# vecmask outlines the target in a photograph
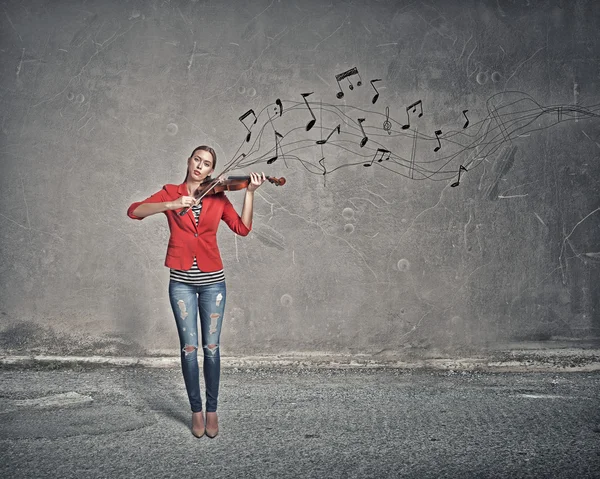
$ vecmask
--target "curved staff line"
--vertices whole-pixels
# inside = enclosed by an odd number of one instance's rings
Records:
[[[318,107],[315,102],[315,107],[336,114],[336,112],[327,107],[331,107],[337,111],[338,117],[348,119],[349,121],[344,121],[351,129],[358,130],[355,125],[354,119],[346,113],[341,111],[339,106],[327,103],[320,102]],[[496,109],[498,116],[502,117],[507,116],[514,116],[515,112],[509,112],[505,113],[500,111],[518,103],[525,101],[530,101],[536,105],[541,110],[545,110],[538,103],[528,96],[526,98],[520,98],[506,104],[500,104]],[[357,111],[370,113],[370,114],[383,117],[382,113],[355,107],[346,107]],[[482,127],[486,121],[493,120],[490,113],[486,118],[472,124],[470,130],[473,131],[473,127],[481,123]],[[597,115],[582,107],[577,107],[576,110],[584,114],[592,116]],[[306,106],[299,102],[288,101],[295,104],[293,109],[298,106],[305,110]],[[370,125],[366,126],[371,130],[375,129],[377,131],[382,130]],[[525,92],[515,91],[510,91],[510,93],[518,93],[526,96]],[[501,94],[498,93],[489,98],[493,98]],[[443,139],[447,139],[449,135],[445,134]],[[522,112],[534,111],[535,109],[522,111]],[[552,111],[556,111],[556,107],[553,107]],[[430,138],[422,135],[422,138]],[[504,95],[508,92],[503,92],[502,95]],[[408,134],[404,136],[411,137]],[[569,111],[569,108],[564,111]],[[463,130],[462,134],[465,135]],[[486,101],[489,103],[489,99]]]
[[[272,153],[273,149],[270,149],[260,157],[251,161],[245,161],[238,166],[248,166],[259,162],[264,159]],[[437,171],[441,171],[441,167],[437,170],[427,170],[420,168],[414,170],[419,171],[423,176],[430,177]],[[306,147],[301,147],[291,150],[290,151],[289,145],[306,141],[310,142],[310,145],[312,145],[312,140],[298,140],[300,141],[285,144],[287,152],[286,155],[298,149],[302,149]],[[354,165],[354,162],[349,164],[344,164],[336,167],[329,170],[329,173],[345,167]],[[408,168],[409,161],[403,158],[401,159],[406,162],[407,165],[403,165],[395,159],[400,157],[395,155],[393,162],[401,166]],[[264,128],[261,128],[260,132],[257,138],[261,139]],[[345,148],[341,148],[354,155],[357,154],[353,151]],[[334,145],[340,147],[339,142],[341,141],[335,141]],[[358,155],[364,158],[369,158],[369,155]],[[427,175],[424,174],[425,171],[430,172],[433,174]],[[318,173],[322,174],[322,170],[318,169]],[[302,130],[302,127],[297,127],[298,130]],[[247,160],[249,156],[245,156],[247,157],[242,160]],[[454,174],[455,170],[453,167],[452,174]],[[354,135],[358,137],[360,135]],[[402,174],[397,172],[395,173]],[[356,142],[352,142],[353,144]]]
[[[504,136],[504,132],[500,132],[492,141],[487,142],[486,146],[492,145],[496,145],[496,148],[493,149],[494,152],[507,141]],[[423,179],[431,179],[431,176],[440,172],[442,168],[448,165],[453,159],[448,161],[439,169],[433,173],[429,176]],[[473,170],[478,167],[481,163],[471,167],[470,170]],[[510,132],[507,134],[509,140],[512,132]],[[484,156],[489,156],[493,153],[489,152]],[[495,141],[495,138],[500,138],[499,141]],[[534,121],[536,120],[531,120]]]
[[[533,121],[546,113],[556,113],[559,108],[568,116],[569,112],[577,112],[590,117],[597,117],[598,115],[586,108],[582,107],[542,107],[530,97],[520,98],[505,104],[498,104],[495,111],[500,118],[509,117],[513,118],[504,123],[504,128],[506,129],[507,139],[512,138],[514,133],[522,130],[529,131],[537,131],[538,129],[525,130]],[[460,155],[475,150],[483,145],[483,149],[492,148],[482,156],[488,156],[495,152],[506,139],[499,139],[504,134],[501,129],[500,125],[495,122],[495,127],[489,128],[493,119],[490,111],[487,117],[480,121],[472,124],[470,131],[473,131],[473,126],[478,125],[480,133],[487,123],[487,127],[483,136],[474,135],[475,139],[465,146],[458,141],[450,140],[453,144],[464,147],[451,155],[430,161],[422,161],[418,162],[419,165],[424,164],[437,163],[441,160],[448,159],[441,167],[436,170],[430,170],[421,167],[414,169],[422,174],[426,171],[431,172],[431,174],[425,175],[425,179],[432,179],[433,175],[446,172],[442,169]],[[342,131],[348,135],[360,137],[347,130],[358,130],[352,118],[338,106],[320,102],[315,108],[329,112],[343,119],[345,125],[350,127]],[[272,152],[273,148],[259,158],[251,162],[247,161],[254,151],[259,151],[262,137],[267,121],[258,133],[258,150],[254,150],[247,154],[245,158],[238,159],[237,163],[246,165],[255,164]],[[513,105],[520,103],[525,101],[530,101],[539,107],[519,112],[506,112],[506,109]],[[292,104],[293,106],[286,108],[286,112],[297,110],[307,110],[306,105],[299,102],[286,100],[287,102]],[[299,140],[299,141],[287,143],[279,143],[283,148],[285,145],[288,151],[285,155],[286,157],[290,154],[289,145],[299,143],[306,141],[310,143],[307,147],[299,147],[290,151],[295,151],[299,149],[308,148],[312,145],[312,140]],[[446,139],[451,138],[458,134],[471,138],[471,135],[467,135],[464,131],[457,131],[451,130],[443,137]],[[356,155],[356,153],[340,146],[337,140],[330,144]],[[529,115],[515,116],[526,112],[537,110],[538,115]],[[354,165],[353,164],[344,164],[329,170],[331,172],[344,167]],[[394,163],[404,167],[406,167],[396,160],[399,156],[395,156],[389,159]],[[312,163],[306,162],[314,167],[317,173],[322,175],[322,168],[316,167]],[[485,141],[490,134],[498,129],[498,133],[491,139]],[[288,131],[284,136],[293,133],[296,129],[301,130],[301,126]],[[258,117],[272,105],[270,104],[260,111]],[[350,107],[354,111],[370,111],[359,108]],[[421,134],[420,137],[426,140],[433,137]],[[369,130],[380,131],[375,127],[367,126]],[[389,168],[385,168],[397,174],[404,175]],[[375,116],[384,115],[378,112],[372,112]],[[559,122],[550,125],[539,129],[539,130],[548,128]],[[374,137],[379,135],[370,131],[370,134]],[[523,120],[530,120],[526,124],[522,124]],[[496,98],[500,93],[494,95],[490,98]],[[452,174],[455,175],[455,168],[452,168]],[[514,125],[521,123],[518,127],[514,128]],[[498,137],[498,145],[494,144]],[[374,143],[381,146],[386,146],[375,142]],[[488,99],[487,104],[490,105],[490,99]],[[478,167],[479,163],[471,168]],[[503,96],[508,92],[502,92]],[[349,118],[349,122],[344,120]],[[477,155],[482,155],[478,151]],[[305,162],[300,162],[303,166]],[[402,158],[403,162],[407,160]],[[393,137],[397,138],[398,134]],[[253,145],[257,144],[256,140]]]

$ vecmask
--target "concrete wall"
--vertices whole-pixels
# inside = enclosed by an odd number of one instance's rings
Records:
[[[217,150],[221,165],[247,154],[233,174],[257,171],[288,179],[285,186],[264,185],[257,191],[253,233],[237,238],[223,223],[218,237],[228,282],[228,301],[221,340],[224,355],[304,351],[324,352],[429,354],[432,350],[456,353],[509,341],[600,337],[600,193],[599,53],[600,9],[595,0],[369,1],[128,1],[3,1],[0,19],[0,239],[0,346],[3,350],[126,354],[162,351],[177,353],[178,343],[167,294],[168,271],[163,265],[169,231],[162,214],[135,223],[124,215],[129,204],[185,177],[186,159],[197,144],[210,144]],[[251,108],[258,118],[249,143],[240,116]],[[275,129],[281,134],[282,157],[267,166],[275,151]],[[379,148],[390,150],[390,158],[367,167]],[[301,93],[314,92],[305,98],[318,120],[310,132],[305,129],[311,116]],[[339,89],[335,75],[356,66],[358,74],[341,81]],[[227,194],[240,212],[243,191]],[[339,123],[341,127],[325,145],[315,145]],[[421,99],[423,117],[405,108]],[[362,148],[359,118],[369,140]],[[461,165],[468,167],[453,189]],[[274,101],[279,98],[284,108],[281,117]]]

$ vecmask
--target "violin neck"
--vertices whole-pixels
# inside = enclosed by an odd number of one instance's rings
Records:
[[[249,180],[251,179],[249,175],[244,175],[238,176],[232,175],[228,175],[227,178],[229,180],[238,180],[242,181],[245,180]],[[266,176],[264,177],[268,180],[275,179],[275,178],[270,176]]]

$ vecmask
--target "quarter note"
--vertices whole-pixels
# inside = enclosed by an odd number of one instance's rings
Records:
[[[311,93],[303,93],[301,94],[308,108],[313,119],[308,122],[306,126],[306,131],[309,131],[314,125],[316,121],[316,119],[306,99],[306,97],[312,94],[314,92],[309,92]]]
[[[461,170],[462,171],[469,171],[462,165],[460,165],[458,178],[457,182],[451,184],[450,186],[453,187],[457,187],[460,183]]]
[[[435,132],[436,138],[438,142],[438,146],[434,148],[434,152],[437,152],[441,147],[441,143],[439,138],[440,137],[438,136],[442,134],[442,130],[436,130]]]
[[[267,163],[267,164],[271,164],[277,160],[279,155],[278,151],[278,147],[279,143],[276,137],[283,138],[283,137],[280,133],[275,130],[275,135],[276,151],[276,155],[268,160]]]
[[[335,131],[337,128],[338,135],[340,132],[340,124],[338,124],[338,126],[334,128],[327,138],[324,141],[323,139],[316,141],[316,144],[320,144],[318,145],[324,144],[326,143]]]
[[[391,135],[391,128],[392,126],[390,121],[389,123],[389,107],[386,107],[386,119],[383,124],[383,126],[384,130],[388,132],[388,135]]]
[[[335,95],[339,99],[343,98],[344,94],[341,87],[339,83],[340,81],[349,77],[353,75],[358,75],[359,79],[356,86],[362,86],[362,81],[360,75],[356,67],[352,68],[339,74],[336,74],[335,77],[338,84],[338,88],[341,90]],[[349,79],[348,81],[350,91],[354,88]]]
[[[373,158],[371,162],[372,163],[366,163],[362,166],[369,167],[370,167],[374,162],[377,158],[377,157],[381,152],[381,158],[376,161],[380,162],[389,160],[391,152],[389,150],[385,149],[379,148]]]
[[[257,118],[253,110],[251,109],[239,117],[239,119],[246,128],[248,130],[248,134],[246,138],[246,142],[249,142],[251,137],[251,133],[250,128],[247,127],[243,120],[247,118],[249,115],[253,115],[255,118],[253,124],[256,124],[257,120]]]
[[[358,121],[363,134],[363,137],[360,143],[360,147],[364,147],[368,140],[368,138],[365,133],[363,128],[362,123],[363,122],[365,121],[365,118],[359,118]]]
[[[379,97],[379,93],[373,83],[375,82],[382,81],[381,79],[375,79],[370,81],[371,85],[375,91],[376,93],[373,97],[372,102],[374,105]]]
[[[402,129],[406,129],[410,128],[410,116],[409,111],[412,107],[413,109],[413,113],[417,112],[416,111],[416,107],[419,106],[420,108],[420,112],[418,116],[418,117],[422,117],[423,113],[422,105],[422,101],[418,99],[418,101],[406,107],[408,122],[407,124],[402,126]]]
[[[463,110],[463,115],[464,115],[466,119],[466,123],[464,124],[463,129],[466,129],[469,124],[469,120],[466,114],[467,111],[468,113],[468,110]]]

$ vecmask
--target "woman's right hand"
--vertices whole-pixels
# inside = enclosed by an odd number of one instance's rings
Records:
[[[171,202],[170,201],[169,209],[174,210],[176,210],[182,208],[188,208],[196,204],[196,199],[192,197],[188,196],[181,196],[175,200]]]

